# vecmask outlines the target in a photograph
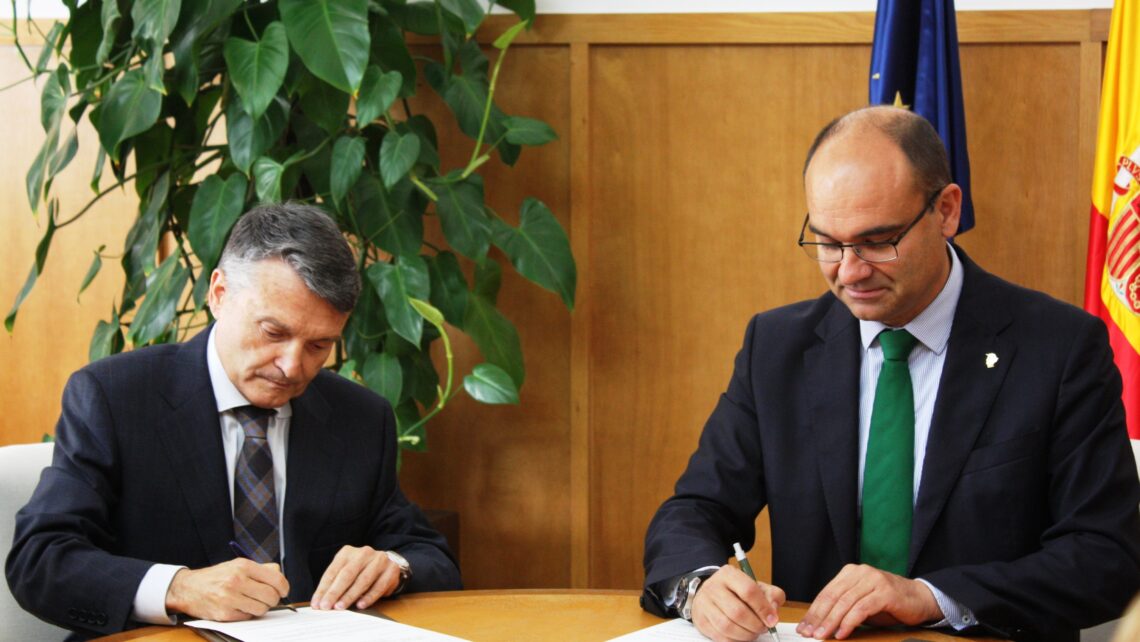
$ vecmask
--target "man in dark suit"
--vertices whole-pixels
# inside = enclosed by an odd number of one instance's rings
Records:
[[[18,513],[14,544],[6,565],[7,579],[19,604],[42,618],[86,635],[104,635],[142,623],[172,623],[176,614],[229,621],[262,615],[281,600],[310,601],[315,609],[364,608],[393,592],[460,589],[459,569],[445,542],[401,492],[396,477],[395,421],[389,403],[363,387],[322,368],[355,303],[361,284],[350,248],[326,214],[310,206],[291,204],[256,208],[238,220],[210,282],[209,304],[216,322],[189,342],[137,350],[93,363],[73,374],[64,392],[54,458],[28,505]]]
[[[644,608],[661,615],[683,615],[714,640],[751,640],[775,622],[784,598],[812,603],[796,630],[805,637],[846,639],[858,625],[921,625],[1026,639],[1076,641],[1080,629],[1119,615],[1140,586],[1140,486],[1125,430],[1120,380],[1101,320],[1047,296],[1009,284],[985,272],[949,242],[957,229],[962,190],[951,182],[944,147],[929,122],[905,110],[877,106],[850,113],[822,130],[809,152],[804,175],[808,213],[799,244],[819,262],[830,293],[753,317],[729,382],[672,497],[659,508],[646,535]],[[773,585],[755,582],[725,561],[734,542],[753,543],[755,516],[767,505],[772,533]],[[1048,261],[1024,247],[1027,260]]]

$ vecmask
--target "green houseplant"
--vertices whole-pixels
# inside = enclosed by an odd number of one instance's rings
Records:
[[[401,448],[424,448],[423,424],[457,393],[445,322],[470,336],[486,360],[463,379],[463,389],[482,403],[516,403],[525,372],[518,333],[495,305],[502,269],[488,254],[496,246],[522,276],[556,293],[572,309],[577,275],[564,230],[544,204],[530,197],[522,202],[516,227],[486,206],[480,168],[494,156],[513,166],[523,145],[542,145],[557,137],[541,120],[506,114],[493,102],[498,74],[512,40],[535,19],[534,0],[500,0],[519,20],[493,42],[493,63],[473,37],[488,12],[478,0],[265,0],[89,0],[65,0],[71,16],[46,33],[43,55],[28,67],[43,80],[41,119],[47,137],[25,180],[32,211],[46,211],[46,229],[27,279],[4,323],[11,333],[19,307],[43,269],[54,234],[83,215],[101,196],[130,183],[139,197],[138,213],[119,258],[126,283],[108,318],[98,322],[89,347],[92,360],[127,348],[178,340],[207,323],[206,286],[229,231],[240,214],[257,203],[293,199],[319,204],[335,219],[355,247],[365,288],[337,348],[335,368],[389,398],[396,410]],[[53,179],[72,161],[78,146],[75,127],[86,116],[97,131],[101,148],[92,173],[92,202],[64,219],[52,190]],[[475,145],[465,166],[444,167],[434,122],[412,108],[419,78],[423,78]],[[447,375],[441,380],[429,353],[436,339],[443,342]],[[433,36],[439,47],[408,49],[408,33]],[[81,292],[101,270],[105,248],[100,248],[80,288]],[[424,216],[438,216],[442,239],[424,236]],[[113,174],[110,187],[102,188],[105,167]]]

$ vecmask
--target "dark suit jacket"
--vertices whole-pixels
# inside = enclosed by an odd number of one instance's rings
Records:
[[[97,361],[72,375],[64,392],[53,463],[44,473],[31,501],[17,515],[16,534],[6,567],[8,581],[19,604],[45,620],[89,634],[108,634],[131,626],[132,603],[140,581],[154,562],[201,568],[235,558],[227,543],[233,538],[232,515],[219,419],[206,362],[207,331],[187,343],[147,348]],[[328,563],[343,544],[398,551],[409,560],[414,572],[405,591],[460,589],[458,567],[444,540],[401,492],[396,477],[395,421],[389,404],[366,388],[323,370],[300,397],[293,400],[286,470],[287,486],[282,518],[285,540],[284,564],[292,601],[308,601]]]
[[[1008,635],[1033,639],[1076,640],[1076,630],[1118,616],[1140,587],[1140,487],[1125,428],[1120,380],[1101,320],[1040,293],[1017,287],[986,273],[959,251],[965,272],[933,415],[913,523],[908,576],[922,577],[969,608],[989,628]],[[734,540],[752,546],[756,514],[768,505],[772,532],[773,581],[793,600],[811,601],[845,564],[858,562],[857,474],[860,347],[858,322],[831,293],[755,316],[749,325],[730,383],[707,423],[687,469],[653,519],[646,538],[644,608],[663,615],[661,582],[703,566],[724,564]],[[999,358],[992,368],[985,366],[988,352]]]

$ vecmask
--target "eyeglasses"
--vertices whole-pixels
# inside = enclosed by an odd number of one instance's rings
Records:
[[[823,263],[836,263],[842,261],[844,249],[849,247],[861,260],[872,263],[883,263],[898,260],[898,245],[909,231],[914,228],[932,206],[945,188],[945,186],[933,192],[913,220],[897,235],[891,239],[877,242],[845,243],[805,242],[804,239],[810,214],[806,214],[798,241],[798,244],[810,258]]]

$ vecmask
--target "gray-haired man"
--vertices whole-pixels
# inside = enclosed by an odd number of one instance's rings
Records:
[[[259,616],[281,600],[312,601],[314,608],[366,607],[392,592],[460,588],[459,570],[444,541],[402,493],[395,477],[394,417],[386,400],[322,368],[356,301],[361,286],[351,250],[331,220],[318,209],[303,204],[260,206],[240,218],[210,280],[209,306],[217,322],[188,343],[147,348],[97,361],[72,375],[64,392],[54,460],[27,506],[18,513],[16,536],[5,571],[16,600],[34,614],[80,633],[102,635],[143,623],[169,623],[176,614],[226,620]]]

